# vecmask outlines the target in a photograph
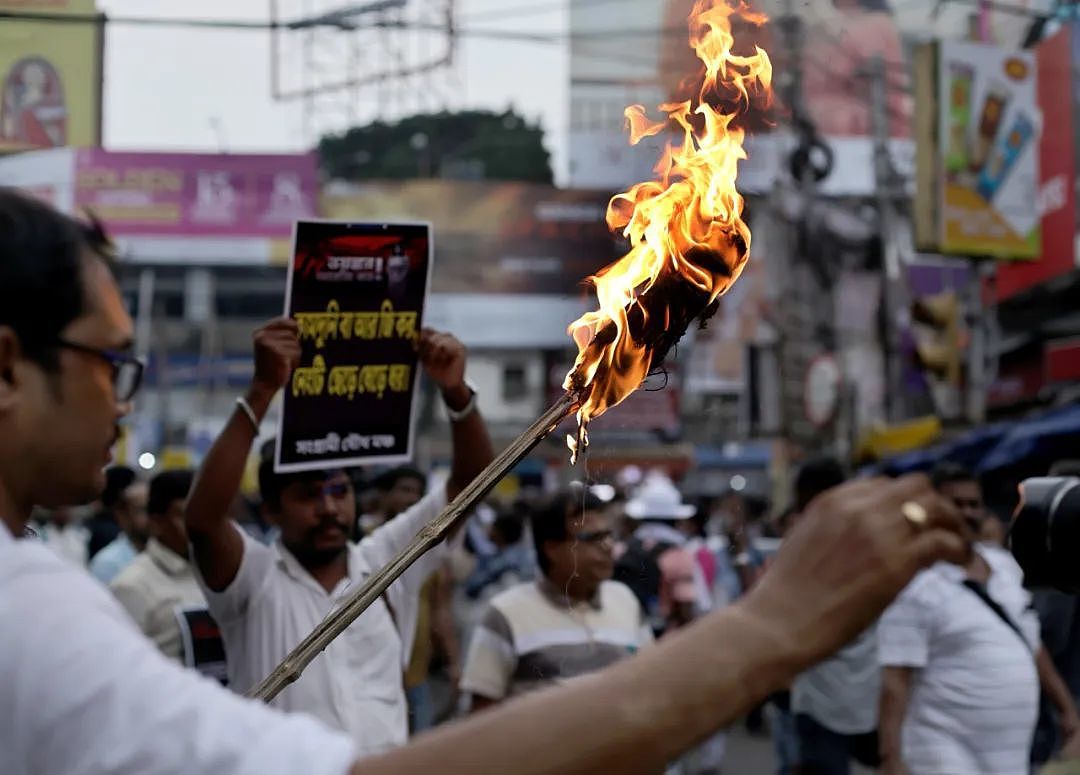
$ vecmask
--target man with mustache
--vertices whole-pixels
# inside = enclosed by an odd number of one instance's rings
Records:
[[[475,394],[464,381],[466,358],[465,346],[449,334],[424,329],[419,340],[419,360],[426,374],[439,388],[452,420],[453,461],[450,479],[357,544],[350,543],[356,521],[356,498],[349,476],[342,469],[286,474],[275,474],[270,444],[259,468],[259,479],[264,517],[280,529],[280,539],[268,548],[248,536],[228,518],[228,507],[238,491],[248,453],[259,429],[252,420],[262,417],[279,389],[286,384],[301,355],[296,322],[278,318],[255,333],[255,374],[250,388],[203,463],[186,510],[186,520],[197,567],[210,612],[223,630],[231,687],[243,694],[264,678],[350,592],[399,553],[494,456],[486,427],[477,410]],[[287,711],[306,712],[351,735],[362,755],[370,755],[405,743],[408,732],[406,696],[401,681],[416,639],[421,590],[426,579],[438,570],[445,556],[439,548],[425,555],[307,668],[302,676],[275,699],[273,705]]]

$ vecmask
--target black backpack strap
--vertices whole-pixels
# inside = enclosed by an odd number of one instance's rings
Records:
[[[962,583],[964,587],[970,590],[992,610],[996,615],[1014,631],[1024,644],[1026,648],[1030,651],[1031,647],[1019,626],[1014,621],[1002,607],[988,593],[984,585],[972,579],[965,579]]]

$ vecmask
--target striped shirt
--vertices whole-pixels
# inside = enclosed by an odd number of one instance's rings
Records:
[[[461,684],[462,690],[493,700],[499,700],[543,686],[599,670],[631,654],[652,641],[652,635],[645,623],[638,600],[628,588],[618,582],[604,582],[591,602],[570,601],[550,581],[542,578],[536,582],[521,584],[494,597],[472,638]]]
[[[882,617],[878,627],[880,664],[916,668],[902,733],[902,757],[911,773],[1025,775],[1029,770],[1029,750],[1038,711],[1039,683],[1033,655],[1039,647],[1039,622],[1029,606],[1030,596],[1022,586],[1022,572],[1010,555],[1000,548],[980,544],[977,549],[992,569],[986,590],[1024,634],[1024,640],[972,591],[963,586],[966,570],[943,562],[919,574]]]

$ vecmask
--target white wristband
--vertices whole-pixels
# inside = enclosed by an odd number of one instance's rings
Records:
[[[478,400],[476,391],[470,383],[466,382],[466,386],[469,388],[471,395],[469,400],[463,408],[459,410],[454,410],[446,403],[444,397],[444,403],[449,419],[453,422],[459,422],[463,420],[473,413],[477,408]]]
[[[243,396],[236,399],[236,404],[250,420],[256,435],[260,432],[260,424],[253,409]]]

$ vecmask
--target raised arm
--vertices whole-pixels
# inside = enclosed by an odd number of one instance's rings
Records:
[[[866,628],[920,568],[943,558],[962,563],[970,556],[962,521],[954,509],[931,490],[925,476],[895,481],[867,480],[846,484],[816,499],[788,538],[770,569],[741,602],[701,619],[653,647],[608,669],[558,688],[537,692],[421,736],[404,748],[363,762],[354,768],[356,775],[409,772],[514,772],[520,775],[545,773],[654,772],[776,690],[785,687],[795,675],[836,650]],[[928,519],[921,524],[911,524],[901,515],[900,506],[910,500],[925,507]]]
[[[232,582],[239,570],[243,554],[243,539],[228,517],[229,508],[239,490],[251,446],[258,434],[256,425],[241,406],[237,406],[204,460],[196,478],[185,511],[186,526],[197,564],[206,583],[213,591],[222,591]],[[255,374],[244,398],[260,423],[273,398],[286,382],[299,360],[300,350],[297,326],[292,320],[279,317],[256,331],[254,337]]]
[[[466,348],[460,341],[450,334],[424,329],[419,342],[419,356],[425,372],[437,385],[448,408],[455,413],[465,410],[474,399],[473,392],[465,382]],[[486,425],[479,412],[475,408],[465,416],[451,423],[453,454],[451,475],[447,483],[447,496],[450,501],[479,474],[493,459],[494,453]]]

